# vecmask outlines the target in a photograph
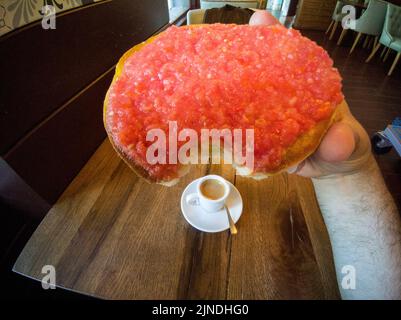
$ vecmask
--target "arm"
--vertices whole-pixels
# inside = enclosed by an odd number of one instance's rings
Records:
[[[401,299],[401,220],[395,204],[385,184],[377,164],[371,152],[370,140],[366,132],[349,110],[348,105],[344,103],[338,108],[342,119],[330,128],[315,154],[308,159],[297,168],[297,174],[312,178],[320,208],[330,237],[340,292],[344,299]],[[344,266],[352,266],[355,271],[355,289],[343,288],[342,282],[346,274],[342,273]]]
[[[401,225],[400,218],[393,200],[387,189],[375,160],[371,157],[364,167],[357,172],[349,175],[323,178],[313,180],[317,197],[328,232],[331,241],[337,277],[342,298],[347,299],[401,299]],[[345,274],[341,272],[343,267],[351,264],[355,269],[355,290],[345,289],[340,285]]]

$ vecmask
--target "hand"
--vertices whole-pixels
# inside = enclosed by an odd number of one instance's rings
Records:
[[[322,177],[340,174],[351,174],[360,170],[367,162],[371,155],[370,149],[371,149],[369,136],[357,120],[352,115],[345,101],[337,107],[336,114],[337,121],[329,128],[315,153],[305,160],[296,166],[288,170],[289,173],[294,173],[306,177]],[[251,25],[270,25],[277,24],[280,22],[266,11],[262,10],[255,12],[252,16],[249,23]]]

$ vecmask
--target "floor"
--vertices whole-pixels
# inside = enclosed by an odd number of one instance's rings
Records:
[[[349,36],[341,47],[336,46],[335,41],[329,41],[322,31],[304,31],[303,34],[320,44],[329,52],[343,77],[344,93],[353,113],[371,135],[377,131],[384,129],[394,118],[401,115],[401,63],[396,69],[392,77],[387,77],[386,74],[392,61],[392,55],[385,64],[376,59],[369,64],[363,63],[370,51],[359,47],[350,57],[348,53],[352,40],[352,35]],[[39,283],[16,274],[11,271],[12,266],[19,253],[39,223],[12,210],[12,209],[0,205],[0,210],[7,219],[0,227],[0,271],[2,282],[2,296],[8,298],[63,299],[90,299],[90,298],[61,289],[51,290],[43,290]],[[401,208],[401,159],[393,149],[390,153],[384,155],[376,156],[386,182],[399,208]]]

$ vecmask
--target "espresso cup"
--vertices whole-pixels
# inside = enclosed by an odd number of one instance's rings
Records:
[[[230,185],[225,179],[220,176],[216,175],[209,175],[199,179],[196,188],[196,192],[188,195],[186,199],[187,204],[194,206],[201,206],[205,211],[210,212],[215,212],[221,210],[224,206],[227,198],[230,192]]]

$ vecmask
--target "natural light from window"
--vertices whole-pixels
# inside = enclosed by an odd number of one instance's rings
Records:
[[[169,21],[172,22],[176,20],[178,18],[190,8],[190,0],[168,0],[169,17]]]

